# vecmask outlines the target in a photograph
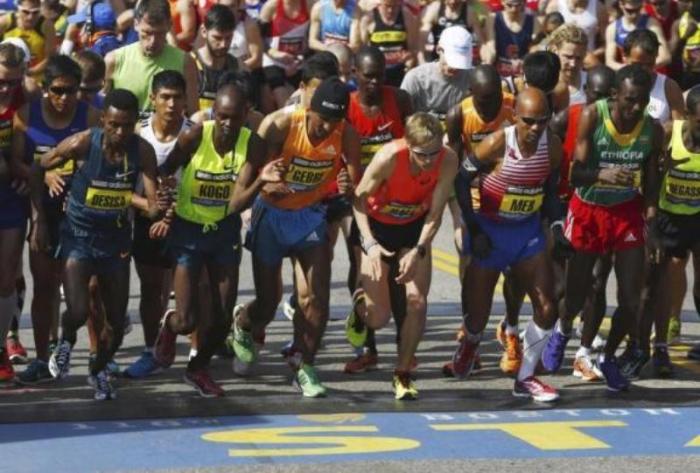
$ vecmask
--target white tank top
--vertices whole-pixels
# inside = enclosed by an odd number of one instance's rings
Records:
[[[580,82],[580,87],[574,92],[570,92],[569,101],[569,105],[573,105],[577,104],[586,103],[586,95],[584,90],[584,86],[587,80],[587,74],[585,71],[581,71]]]
[[[242,65],[242,63],[249,55],[248,44],[245,31],[245,21],[241,21],[237,23],[234,31],[229,53],[238,60],[239,65]]]
[[[671,115],[670,110],[666,96],[665,86],[666,82],[666,76],[662,74],[656,74],[656,78],[650,95],[649,103],[647,109],[648,114],[653,118],[657,119],[662,125],[670,120]]]
[[[588,38],[588,50],[593,51],[595,47],[595,40],[599,27],[597,14],[598,4],[598,0],[589,0],[585,11],[578,13],[573,13],[569,7],[569,0],[558,0],[558,11],[563,15],[566,24],[571,23],[584,30]]]
[[[166,142],[160,141],[156,136],[153,127],[153,115],[151,115],[141,121],[139,135],[144,139],[150,143],[154,150],[157,161],[157,165],[160,166],[164,163],[167,157],[174,147],[178,138]],[[194,123],[188,118],[184,118],[180,131],[180,133],[190,128]],[[143,194],[143,183],[140,176],[136,188],[137,193]],[[181,172],[181,168],[174,174],[179,183]]]

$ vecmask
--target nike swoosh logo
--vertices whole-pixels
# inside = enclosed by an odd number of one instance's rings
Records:
[[[134,171],[127,171],[129,172],[117,173],[116,172],[115,177],[118,179],[124,178],[132,174],[133,174]]]
[[[393,121],[392,121],[377,127],[378,132],[382,132],[388,129],[393,123]]]

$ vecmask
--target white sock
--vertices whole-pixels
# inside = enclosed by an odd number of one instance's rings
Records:
[[[585,357],[590,357],[591,353],[591,349],[583,346],[580,346],[575,356],[576,358]]]
[[[191,348],[190,349],[188,359],[188,361],[190,361],[195,357],[196,357],[198,352],[197,349]]]
[[[518,373],[517,379],[521,381],[533,375],[549,337],[552,331],[543,329],[537,326],[532,319],[528,324],[525,331],[523,351],[523,357],[520,369]]]
[[[519,333],[519,327],[516,323],[516,325],[511,325],[506,322],[505,325],[505,331],[507,335],[518,335]]]
[[[17,295],[14,291],[9,297],[0,297],[0,340],[3,343],[8,334],[12,322],[18,311],[17,302]]]

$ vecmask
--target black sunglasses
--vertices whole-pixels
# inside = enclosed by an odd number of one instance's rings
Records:
[[[57,96],[70,95],[76,94],[79,88],[75,87],[61,87],[55,86],[57,87],[49,87],[49,92]]]
[[[550,120],[550,116],[539,118],[527,117],[521,116],[520,119],[527,125],[532,126],[537,124],[538,125],[545,125]]]

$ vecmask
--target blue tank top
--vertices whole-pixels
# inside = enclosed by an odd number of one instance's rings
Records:
[[[624,41],[631,32],[637,29],[646,29],[650,18],[648,15],[642,14],[638,20],[634,30],[626,30],[623,25],[622,18],[618,18],[615,22],[615,42],[618,47],[622,49],[624,45]]]
[[[87,128],[88,104],[79,101],[72,122],[64,128],[60,129],[51,128],[45,121],[42,113],[41,100],[35,100],[30,104],[29,115],[29,120],[25,137],[25,154],[24,158],[26,162],[39,161],[43,155],[53,149],[64,139]],[[45,187],[43,194],[44,203],[47,209],[61,213],[66,190],[61,196],[50,197]],[[74,161],[69,161],[57,170],[62,176],[66,182],[65,190],[69,187],[74,168]]]
[[[521,59],[526,55],[531,44],[534,28],[534,17],[531,13],[526,13],[524,23],[520,32],[515,33],[510,30],[505,23],[502,12],[498,12],[495,17],[495,32],[497,59],[498,59],[497,68],[502,77],[521,74],[521,70],[514,70],[510,64],[513,59]]]
[[[100,128],[91,128],[90,143],[87,160],[75,171],[68,199],[66,214],[68,223],[75,229],[88,232],[94,237],[96,232],[109,232],[109,237],[131,239],[131,229],[128,217],[128,213],[131,202],[131,196],[136,186],[140,165],[138,150],[138,136],[134,135],[127,147],[127,155],[120,164],[109,164],[102,154],[102,142],[104,131]]]
[[[347,44],[349,38],[353,12],[356,4],[355,0],[346,0],[342,10],[338,13],[336,13],[333,0],[322,0],[320,16],[320,29],[321,41],[325,44],[329,44],[335,42],[341,42]]]

